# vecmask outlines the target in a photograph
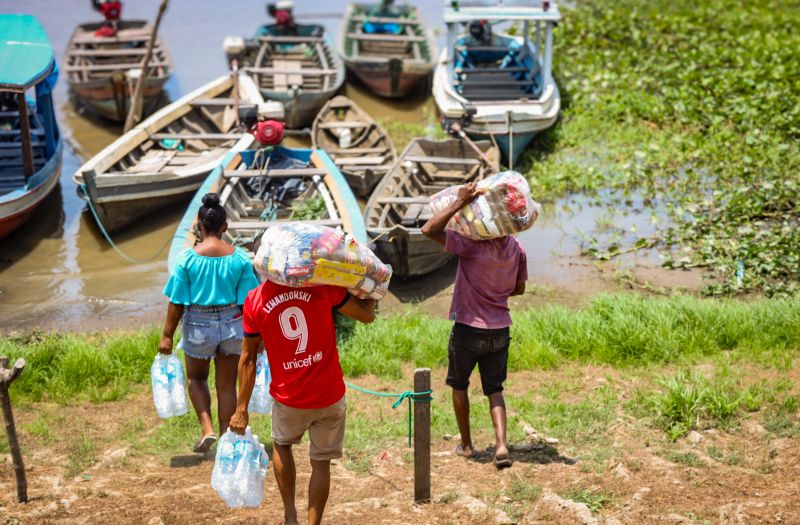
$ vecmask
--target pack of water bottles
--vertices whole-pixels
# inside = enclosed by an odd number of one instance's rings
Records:
[[[354,295],[361,298],[381,299],[387,292],[392,273],[391,267],[382,263],[372,251],[343,230],[301,223],[274,224],[265,231],[253,263],[256,270],[264,279],[291,287],[303,287],[317,285],[331,285],[345,287]]]
[[[253,435],[248,425],[244,435],[237,434],[229,430],[219,439],[211,481],[212,487],[230,508],[251,507],[259,507],[262,501],[264,481],[269,461],[264,445],[258,441],[258,435]]]
[[[153,398],[158,415],[164,419],[185,414],[188,412],[187,398],[185,388],[184,373],[181,360],[175,354],[165,355],[158,352],[151,368],[151,378]]]
[[[265,352],[259,352],[256,362],[256,372],[255,383],[248,406],[248,413],[270,414],[272,409],[273,400],[269,392],[271,377],[269,365]]]
[[[447,228],[455,231],[461,235],[473,240],[488,240],[518,233],[532,227],[539,215],[541,206],[531,198],[530,188],[525,178],[519,173],[512,171],[505,171],[489,177],[477,183],[477,187],[483,192],[474,201],[457,212],[448,223]],[[430,198],[430,206],[434,213],[439,213],[456,201],[461,186],[454,186],[438,192]]]

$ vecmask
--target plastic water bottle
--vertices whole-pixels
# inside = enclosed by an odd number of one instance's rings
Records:
[[[352,143],[352,132],[350,128],[343,128],[339,133],[339,148],[345,149],[350,147]]]
[[[259,507],[263,497],[263,486],[268,464],[268,457],[264,447],[258,440],[258,436],[252,434],[248,426],[244,436],[236,434],[229,430],[223,435],[218,444],[211,482],[212,487],[230,508],[246,507]]]
[[[170,389],[170,384],[167,364],[168,356],[158,353],[151,367],[151,380],[154,404],[158,413],[159,417],[166,419],[174,415]]]
[[[187,397],[186,393],[184,372],[181,359],[173,353],[169,357],[167,365],[168,376],[170,380],[169,386],[170,390],[170,397],[172,404],[172,412],[173,416],[185,415],[188,411]]]
[[[272,405],[272,399],[269,393],[269,388],[271,381],[269,365],[265,351],[258,354],[256,365],[256,376],[254,388],[248,406],[248,412],[253,413],[267,414],[271,413]]]

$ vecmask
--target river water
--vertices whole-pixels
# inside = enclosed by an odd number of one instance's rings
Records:
[[[65,144],[60,186],[48,199],[31,222],[0,243],[0,332],[38,328],[74,330],[152,322],[166,306],[160,290],[167,278],[166,249],[148,263],[128,265],[108,247],[76,193],[71,177],[79,166],[116,138],[122,129],[81,112],[69,98],[67,83],[61,78],[55,92],[59,123]],[[175,70],[165,89],[171,100],[227,71],[221,44],[226,35],[250,35],[258,25],[267,21],[264,0],[172,0],[162,22],[160,35],[174,58]],[[580,250],[579,228],[591,229],[599,210],[580,202],[562,202],[548,208],[538,226],[521,237],[528,250],[531,276],[551,285],[582,278],[586,264],[574,264]],[[37,16],[47,32],[59,60],[76,24],[99,19],[87,0],[0,0],[0,13],[29,13]],[[178,206],[114,236],[121,249],[135,258],[149,257],[171,237],[183,212]],[[435,107],[428,95],[398,102],[375,98],[358,86],[346,85],[345,92],[373,116],[405,122],[423,122]],[[317,19],[335,36],[341,20],[331,16],[343,13],[348,0],[317,2],[298,0],[295,9],[301,22],[313,21],[301,14],[323,12],[329,16]],[[431,279],[398,284],[397,297],[423,297],[452,281],[453,264]],[[153,19],[159,2],[155,0],[137,0],[124,3],[123,17]],[[420,1],[425,19],[433,27],[443,29],[440,1]]]

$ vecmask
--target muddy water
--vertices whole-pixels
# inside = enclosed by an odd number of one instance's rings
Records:
[[[159,318],[165,304],[160,292],[167,277],[167,249],[155,254],[172,236],[183,210],[167,210],[114,237],[123,251],[136,258],[154,257],[150,263],[126,264],[103,239],[75,191],[71,178],[78,167],[117,137],[121,128],[83,113],[70,100],[63,76],[55,92],[61,131],[66,141],[60,185],[30,223],[0,243],[0,332],[37,328],[74,330],[150,323]],[[221,43],[226,35],[250,35],[257,25],[266,21],[264,0],[173,0],[162,22],[161,35],[173,57],[176,69],[165,90],[172,99],[226,72]],[[560,203],[547,212],[534,230],[521,237],[529,250],[531,277],[553,285],[585,277],[586,263],[576,259],[581,244],[575,230],[578,223],[589,229],[598,211],[590,209],[574,213]],[[36,15],[45,28],[59,60],[76,24],[98,19],[87,0],[0,0],[0,12],[23,12]],[[377,99],[358,86],[347,85],[344,93],[358,101],[372,115],[404,122],[420,122],[430,115],[433,107],[430,96],[419,96],[399,102]],[[402,301],[431,295],[451,282],[453,271],[452,265],[430,279],[398,285],[397,296]],[[313,12],[343,13],[347,0],[330,0],[325,2],[296,1],[297,14]],[[155,0],[125,2],[124,17],[152,19],[159,2]],[[441,27],[441,2],[419,2],[429,25]],[[337,34],[340,20],[332,17],[320,19],[333,34]]]

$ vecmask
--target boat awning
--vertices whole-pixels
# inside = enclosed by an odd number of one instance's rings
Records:
[[[55,73],[55,62],[52,48],[43,27],[34,16],[21,14],[0,14],[0,90],[4,91],[23,92],[28,88],[41,82]],[[55,78],[51,78],[48,83],[55,84]]]
[[[461,23],[479,20],[497,21],[501,20],[516,21],[537,21],[556,22],[562,19],[557,5],[554,1],[532,0],[445,0],[444,19],[445,23]]]

